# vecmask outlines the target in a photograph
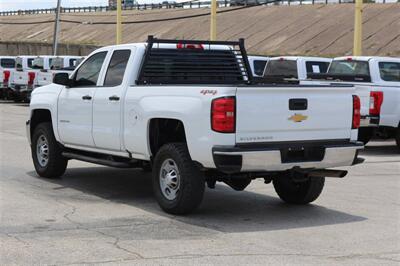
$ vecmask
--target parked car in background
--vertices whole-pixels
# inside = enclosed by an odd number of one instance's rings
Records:
[[[301,84],[305,80],[312,74],[321,73],[326,73],[330,64],[332,59],[328,58],[318,57],[311,57],[289,56],[285,56],[283,57],[274,57],[269,59],[267,64],[263,75],[263,79],[272,83],[281,83],[290,82],[297,83]]]
[[[27,100],[28,95],[28,91],[34,86],[35,77],[35,73],[32,68],[33,64],[33,60],[37,57],[35,56],[17,56],[16,59],[15,68],[12,72],[12,77],[10,80],[10,96],[16,101],[20,101]]]
[[[254,77],[262,77],[264,72],[265,67],[269,59],[269,57],[263,56],[248,56],[248,59],[252,73]]]
[[[71,74],[75,68],[84,58],[80,56],[58,56],[56,57],[41,57],[37,58],[34,62],[40,62],[44,67],[37,72],[37,82],[33,89],[37,87],[43,86],[52,83],[54,75],[57,73],[63,72]]]
[[[10,80],[12,80],[13,72],[14,67],[15,69],[15,57],[11,56],[0,56],[0,98],[8,98],[8,93]]]
[[[362,143],[356,141],[360,118],[360,104],[352,86],[298,86],[254,85],[243,42],[213,42],[190,40],[160,40],[149,36],[148,42],[105,47],[96,50],[85,59],[71,75],[60,73],[55,75],[53,84],[38,88],[33,92],[27,129],[35,169],[40,176],[50,178],[60,177],[65,172],[69,158],[120,168],[152,167],[154,195],[162,209],[169,213],[182,214],[195,210],[202,200],[206,184],[213,189],[216,182],[224,182],[236,190],[244,190],[254,178],[264,178],[266,184],[272,182],[279,197],[287,203],[296,204],[306,204],[316,200],[322,191],[326,176],[344,177],[348,171],[327,168],[353,165],[362,161],[357,158],[357,151],[363,148]]]
[[[400,58],[364,56],[360,57],[351,56],[335,58],[332,62],[326,75],[315,76],[314,78],[324,79],[326,81],[319,84],[336,84],[340,83],[345,84],[354,84],[359,92],[363,91],[370,100],[370,104],[368,108],[370,119],[377,127],[379,133],[384,136],[390,138],[395,138],[400,150]],[[367,128],[363,127],[359,131],[361,139],[366,143],[370,140],[374,133],[376,127],[371,127]]]

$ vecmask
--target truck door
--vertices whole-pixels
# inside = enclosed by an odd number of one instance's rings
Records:
[[[74,74],[72,87],[66,88],[65,86],[60,94],[58,102],[58,129],[61,141],[67,144],[83,146],[94,147],[94,143],[92,133],[92,115],[93,99],[104,60],[108,52],[104,51],[92,55],[91,57],[86,60]]]
[[[93,104],[93,137],[95,145],[98,148],[117,151],[121,150],[122,111],[123,97],[124,88],[127,87],[128,77],[124,78],[125,71],[130,57],[133,52],[129,49],[122,49],[120,50],[114,50],[106,70],[103,85],[97,88],[95,94]]]

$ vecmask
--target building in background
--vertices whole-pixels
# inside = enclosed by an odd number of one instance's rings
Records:
[[[137,1],[135,0],[122,0],[122,6],[131,6],[137,4]],[[109,0],[109,6],[113,8],[116,8],[117,0]]]

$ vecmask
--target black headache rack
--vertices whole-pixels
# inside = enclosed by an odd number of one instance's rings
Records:
[[[371,82],[371,77],[368,75],[364,75],[344,74],[338,74],[320,73],[315,73],[311,74],[308,74],[309,79],[319,80],[336,81],[358,82],[366,83]]]
[[[191,40],[180,40],[158,39],[148,35],[147,45],[140,72],[137,82],[138,85],[160,85],[169,84],[173,85],[190,84],[247,84],[251,83],[253,78],[244,44],[244,39],[239,39],[239,41],[213,41]],[[211,45],[224,45],[231,46],[233,49],[211,49]],[[176,47],[172,47],[160,46],[160,44],[176,44]]]

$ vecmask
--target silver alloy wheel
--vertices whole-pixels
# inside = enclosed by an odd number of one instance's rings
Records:
[[[37,141],[36,150],[37,159],[40,166],[45,167],[47,166],[49,159],[49,147],[47,139],[44,135],[40,135]]]
[[[166,159],[162,164],[161,166],[159,175],[160,187],[163,194],[168,200],[175,200],[179,192],[180,184],[180,176],[179,171],[177,165],[174,160],[170,159]]]

